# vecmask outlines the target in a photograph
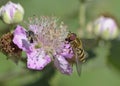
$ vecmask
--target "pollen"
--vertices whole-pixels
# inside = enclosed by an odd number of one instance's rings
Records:
[[[59,23],[58,20],[60,20],[55,17],[51,17],[43,16],[39,18],[36,17],[32,18],[31,17],[28,24],[27,24],[29,29],[34,32],[38,40],[37,41],[38,43],[36,44],[40,44],[41,48],[45,49],[45,51],[50,52],[56,52],[57,49],[59,51],[63,42],[67,36],[68,32],[67,30],[67,26],[66,25],[65,26],[63,22]],[[35,47],[37,47],[36,45]]]

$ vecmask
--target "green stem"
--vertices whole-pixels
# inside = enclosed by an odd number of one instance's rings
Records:
[[[81,21],[79,21],[82,28],[85,24],[85,4],[83,3],[81,3],[80,8],[79,19]]]
[[[14,30],[17,25],[15,24],[11,24],[10,23],[9,28],[10,31]]]
[[[79,20],[80,28],[83,29],[84,34],[85,34],[85,30],[86,18],[86,4],[85,0],[80,0],[80,4],[79,13]]]
[[[86,0],[78,0],[82,3],[85,3]]]

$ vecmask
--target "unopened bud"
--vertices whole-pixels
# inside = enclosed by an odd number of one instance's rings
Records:
[[[22,21],[23,19],[24,13],[24,9],[23,8],[19,3],[17,4],[10,1],[8,3],[0,8],[0,16],[5,23],[8,24],[18,23]]]
[[[100,17],[95,21],[94,26],[94,30],[93,30],[95,34],[95,35],[99,36],[104,39],[106,40],[113,39],[118,37],[119,33],[118,27],[114,19],[113,18],[101,16],[102,17]]]

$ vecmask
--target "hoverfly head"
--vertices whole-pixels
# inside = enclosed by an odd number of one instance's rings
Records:
[[[75,40],[77,36],[75,33],[69,33],[66,39],[64,40],[70,42]]]

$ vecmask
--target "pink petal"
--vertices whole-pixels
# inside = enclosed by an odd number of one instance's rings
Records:
[[[49,55],[46,55],[44,51],[39,52],[35,51],[34,51],[30,53],[27,53],[27,58],[28,56],[27,61],[27,67],[30,69],[38,70],[42,70],[45,66],[51,62],[51,59]]]

